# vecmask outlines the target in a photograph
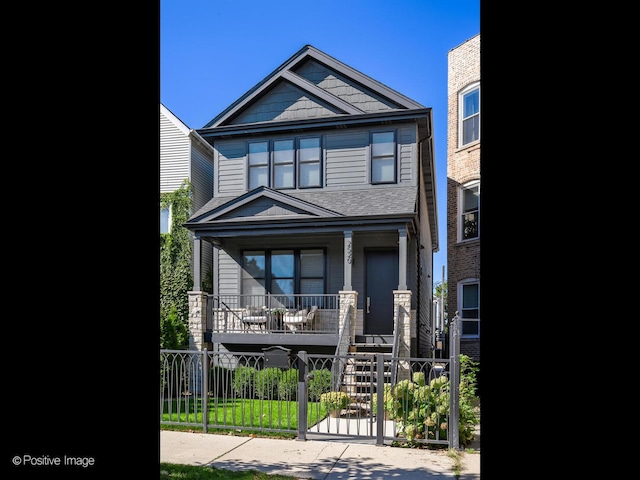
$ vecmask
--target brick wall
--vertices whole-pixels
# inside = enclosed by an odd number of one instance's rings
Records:
[[[447,149],[447,274],[448,299],[447,308],[448,318],[453,318],[458,307],[457,286],[459,281],[469,278],[480,278],[480,240],[458,242],[458,188],[467,182],[480,179],[480,142],[471,143],[464,148],[458,148],[458,93],[469,85],[480,80],[480,35],[476,35],[448,52],[448,106],[447,129],[448,144]],[[460,352],[480,362],[480,342],[476,339],[461,339]]]

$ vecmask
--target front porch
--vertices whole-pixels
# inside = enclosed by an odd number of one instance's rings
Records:
[[[189,325],[190,335],[190,348],[211,350],[216,345],[221,345],[230,351],[259,351],[269,346],[277,345],[297,351],[306,350],[336,354],[345,354],[357,345],[357,338],[362,336],[362,324],[356,321],[358,314],[357,303],[358,291],[341,291],[337,294],[308,295],[302,294],[279,295],[273,294],[251,295],[220,295],[193,291],[189,293],[190,311]],[[393,354],[403,357],[410,355],[410,346],[413,333],[411,327],[411,291],[396,289],[393,293],[394,300],[393,317]]]

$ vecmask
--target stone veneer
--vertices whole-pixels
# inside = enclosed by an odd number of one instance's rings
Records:
[[[188,320],[189,336],[189,350],[203,350],[205,347],[204,336],[206,329],[206,311],[207,293],[202,291],[189,291],[189,316]]]

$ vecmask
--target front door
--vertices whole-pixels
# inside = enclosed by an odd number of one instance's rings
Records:
[[[370,250],[366,252],[366,277],[364,309],[364,334],[393,335],[393,313],[394,301],[393,290],[398,289],[398,249],[392,250]]]

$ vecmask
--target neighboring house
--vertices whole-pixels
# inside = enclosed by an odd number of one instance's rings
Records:
[[[362,351],[394,351],[401,356],[432,356],[432,309],[433,253],[439,250],[431,110],[307,44],[230,106],[196,132],[213,146],[215,179],[212,198],[184,224],[194,235],[194,285],[199,285],[207,268],[213,268],[213,295],[195,289],[190,294],[190,333],[197,348],[249,352],[279,346],[289,351],[328,354]],[[214,245],[212,263],[203,256],[204,248]]]
[[[159,108],[160,154],[159,177],[161,194],[173,192],[180,188],[184,181],[188,180],[192,186],[192,212],[197,211],[213,196],[213,157],[214,151],[211,145],[207,142],[194,130],[190,129],[165,106],[160,103]],[[160,205],[160,233],[168,233],[171,225],[171,207]],[[212,259],[212,247],[208,246],[202,249],[203,258],[210,263]]]
[[[480,35],[478,34],[448,52],[448,122],[447,175],[447,263],[448,267],[447,284],[448,295],[447,310],[450,321],[457,311],[461,320],[460,353],[467,355],[476,361],[480,360],[481,307],[480,302],[480,245],[481,223],[480,194],[481,111],[480,70]]]

